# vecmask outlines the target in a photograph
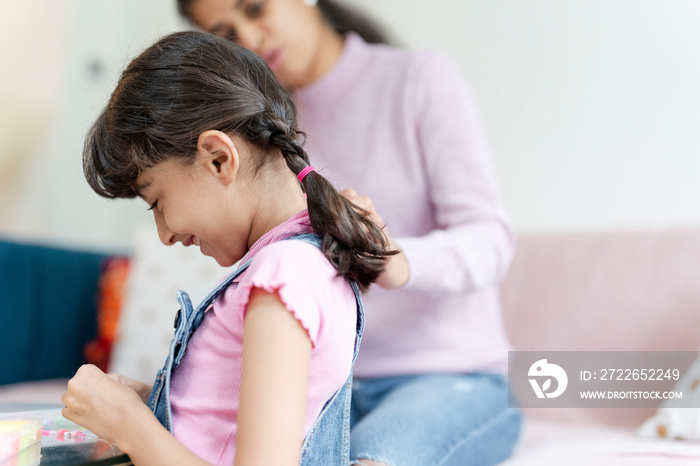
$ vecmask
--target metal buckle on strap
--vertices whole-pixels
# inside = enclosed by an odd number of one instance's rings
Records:
[[[178,327],[179,321],[181,317],[182,308],[179,308],[175,316],[174,323],[174,328],[177,329]]]

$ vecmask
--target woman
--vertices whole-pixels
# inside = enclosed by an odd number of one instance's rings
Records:
[[[407,51],[365,40],[366,22],[343,13],[343,6],[324,0],[179,0],[180,11],[202,29],[235,41],[260,55],[290,92],[299,110],[299,127],[308,134],[307,149],[312,161],[347,196],[374,214],[401,253],[390,258],[379,285],[366,294],[367,328],[354,371],[351,459],[370,465],[495,464],[509,456],[517,439],[521,422],[518,408],[508,408],[508,391],[504,375],[509,345],[502,326],[497,287],[511,260],[515,240],[497,190],[489,152],[474,102],[456,68],[440,55]],[[336,21],[349,18],[348,25]]]

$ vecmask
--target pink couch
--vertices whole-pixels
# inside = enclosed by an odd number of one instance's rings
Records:
[[[688,350],[695,351],[700,343],[700,229],[687,228],[677,230],[604,233],[558,234],[523,234],[519,236],[517,250],[511,270],[502,287],[505,324],[516,350]],[[653,465],[700,465],[700,443],[641,439],[635,435],[636,428],[653,413],[653,409],[525,409],[525,421],[522,438],[514,455],[503,466],[590,465],[600,466]],[[13,400],[58,402],[66,384],[60,380],[0,387],[0,401]]]
[[[512,267],[502,287],[502,298],[506,328],[515,350],[546,351],[696,351],[700,345],[700,227],[675,230],[561,234],[521,234]],[[634,432],[653,413],[653,409],[526,409],[524,427],[520,443],[513,457],[503,466],[548,465],[700,465],[700,444],[691,442],[641,439]]]

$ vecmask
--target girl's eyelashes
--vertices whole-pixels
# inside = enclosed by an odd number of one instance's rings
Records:
[[[156,201],[146,210],[150,211],[154,210],[157,206],[157,201]]]

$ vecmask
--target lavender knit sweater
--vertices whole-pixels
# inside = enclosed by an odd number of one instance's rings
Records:
[[[398,290],[385,290],[375,285],[365,297],[366,329],[354,371],[357,377],[367,377],[430,372],[504,371],[509,344],[503,330],[497,286],[507,270],[513,253],[514,236],[499,196],[488,146],[473,99],[457,69],[439,54],[407,51],[382,45],[369,45],[352,33],[346,37],[343,53],[333,68],[319,80],[292,93],[299,110],[299,125],[308,135],[306,147],[314,166],[340,189],[351,188],[371,198],[393,238],[405,253],[412,272],[408,283]]]

